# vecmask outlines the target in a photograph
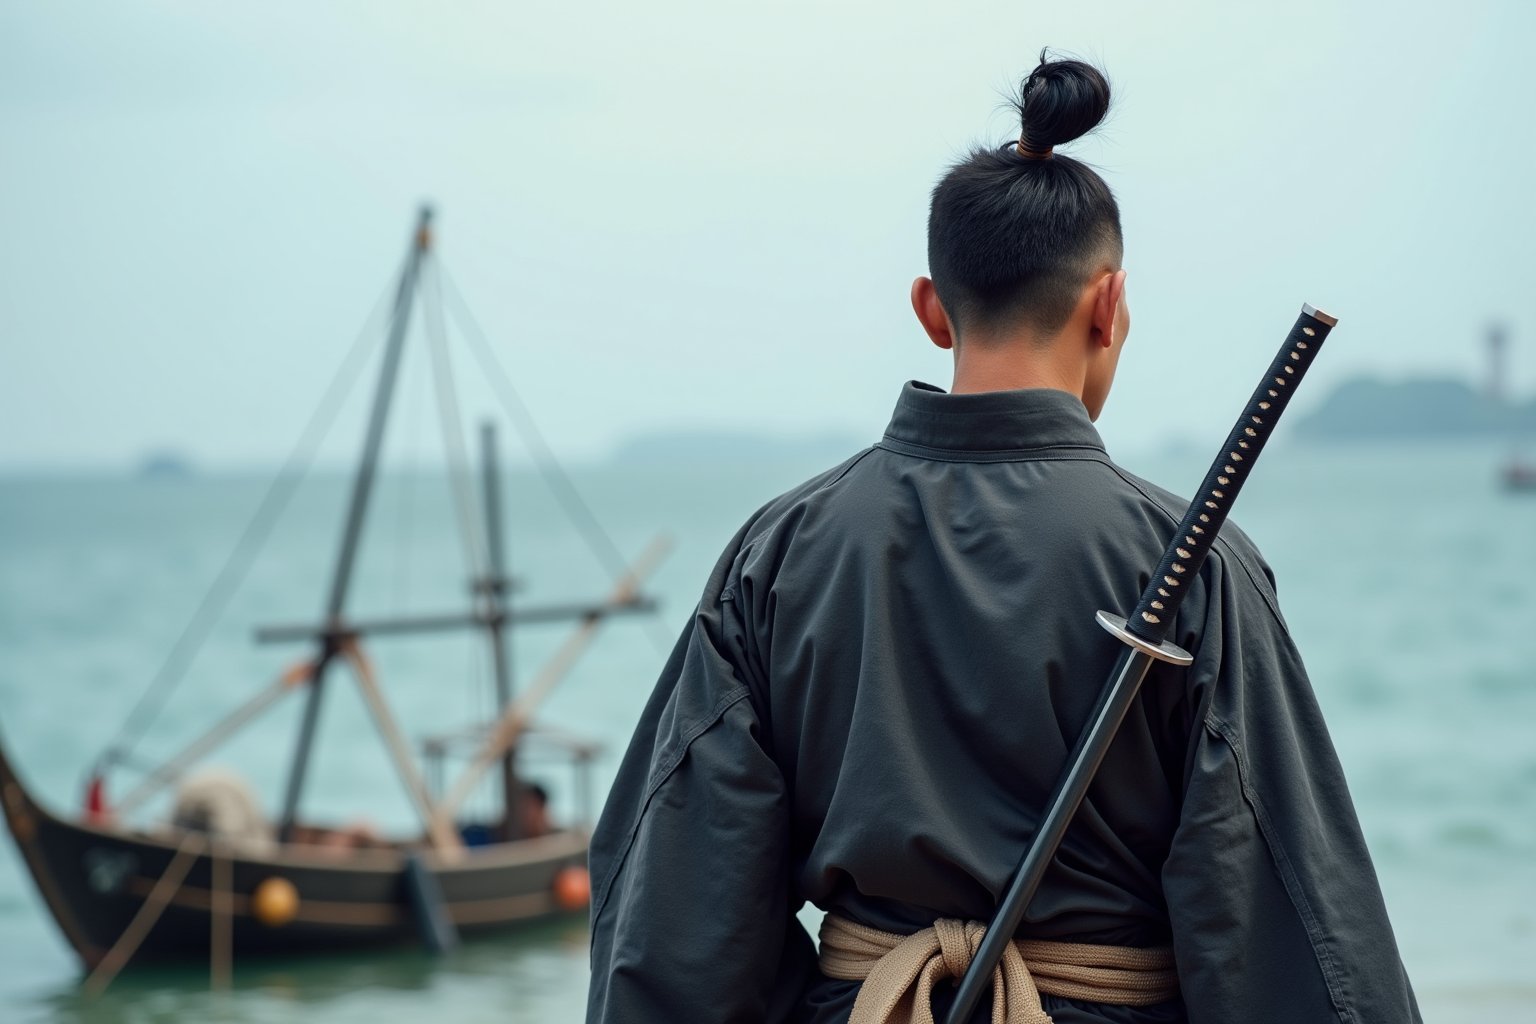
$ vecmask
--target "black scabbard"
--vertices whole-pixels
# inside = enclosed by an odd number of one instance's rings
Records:
[[[1021,861],[958,988],[945,1024],[968,1024],[1008,943],[1012,941],[1069,825],[1152,663],[1157,660],[1188,666],[1192,657],[1165,639],[1172,622],[1273,429],[1337,319],[1306,305],[1216,458],[1131,615],[1125,618],[1100,610],[1096,621],[1125,645],[1056,786],[1033,842]]]

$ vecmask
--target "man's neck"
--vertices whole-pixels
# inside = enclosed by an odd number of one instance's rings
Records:
[[[955,353],[955,370],[951,393],[959,394],[1035,388],[1050,388],[1068,392],[1082,399],[1086,378],[1086,367],[1069,365],[1049,349],[1025,351],[1017,344],[991,345],[973,344],[958,346]]]

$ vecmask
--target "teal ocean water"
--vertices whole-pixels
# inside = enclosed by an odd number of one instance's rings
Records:
[[[1536,494],[1508,495],[1494,485],[1499,452],[1472,447],[1330,449],[1274,448],[1238,504],[1237,518],[1275,566],[1283,608],[1305,655],[1356,799],[1406,960],[1429,1021],[1536,1021]],[[0,478],[0,736],[31,787],[54,809],[74,812],[85,770],[111,739],[233,546],[267,484],[251,477],[164,479]],[[79,969],[6,838],[0,848],[0,1021],[414,1021],[429,1017],[459,1022],[575,1020],[586,986],[585,929],[579,921],[470,944],[442,960],[414,952],[239,963],[231,992],[209,993],[205,966],[129,971],[95,1002],[79,995]],[[595,779],[601,793],[674,635],[722,545],[757,504],[826,464],[796,460],[740,465],[717,463],[580,470],[574,476],[621,550],[633,556],[659,531],[677,542],[653,587],[664,608],[656,620],[613,622],[546,707],[545,721],[609,744]],[[252,644],[253,626],[319,616],[338,537],[347,479],[323,474],[304,485],[178,692],[138,750],[144,756],[168,755],[299,657],[302,649]],[[433,474],[387,473],[369,525],[352,607],[356,615],[453,610],[466,602],[463,555],[445,482]],[[409,829],[412,816],[356,692],[330,686],[305,810],[313,816]],[[413,737],[482,717],[491,703],[488,654],[475,636],[377,640],[370,647],[382,682]],[[532,472],[512,472],[506,478],[511,555],[523,602],[601,595],[610,582]],[[210,760],[244,773],[274,810],[296,730],[299,702],[279,705]],[[1197,454],[1133,460],[1130,467],[1178,491],[1192,490],[1203,467]],[[513,642],[518,671],[527,678],[565,635],[562,626],[521,629]],[[557,817],[576,817],[581,805],[567,772],[533,766],[552,791]]]

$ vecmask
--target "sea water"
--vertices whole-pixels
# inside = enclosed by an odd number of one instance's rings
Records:
[[[1536,500],[1497,487],[1498,451],[1465,447],[1275,447],[1238,503],[1235,519],[1264,549],[1350,782],[1405,959],[1429,1021],[1536,1021]],[[76,814],[87,769],[113,738],[229,556],[269,483],[254,476],[135,479],[56,476],[0,479],[0,735],[30,788],[55,811]],[[129,970],[97,1001],[79,994],[80,971],[8,839],[0,841],[0,1021],[403,1021],[510,1022],[578,1019],[586,988],[586,928],[577,919],[469,944],[442,959],[414,951],[239,962],[230,991],[210,993],[206,964]],[[804,460],[586,467],[573,475],[617,550],[633,558],[656,533],[670,534],[675,547],[650,584],[662,607],[655,618],[612,620],[544,708],[543,721],[608,744],[594,777],[599,801],[658,670],[721,547],[758,504],[828,464]],[[319,473],[300,486],[188,671],[133,752],[144,761],[167,756],[307,653],[302,645],[255,645],[255,625],[319,620],[329,586],[349,482],[343,473]],[[443,474],[394,468],[382,476],[347,605],[357,617],[457,611],[469,602],[459,511]],[[303,808],[311,818],[411,829],[411,810],[352,682],[339,670],[328,687]],[[369,649],[398,718],[413,738],[485,718],[495,702],[485,638],[469,633],[372,640]],[[505,475],[508,547],[520,605],[601,597],[612,587],[612,554],[593,554],[532,469]],[[245,774],[274,814],[294,745],[300,701],[290,698],[253,723],[209,760]],[[567,634],[568,625],[518,629],[511,645],[518,676],[527,680]],[[1131,460],[1131,468],[1180,492],[1192,491],[1205,467],[1194,453]],[[575,819],[583,805],[570,772],[543,760],[527,768],[551,790],[556,818]],[[134,775],[113,776],[108,796],[120,795]],[[492,810],[489,791],[476,794],[471,809]]]

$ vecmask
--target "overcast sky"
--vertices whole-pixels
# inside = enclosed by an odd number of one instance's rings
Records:
[[[1492,318],[1513,328],[1515,390],[1536,389],[1536,320],[1531,309],[1536,62],[1529,60],[1536,8],[1524,3],[1346,4],[948,3],[266,3],[0,3],[0,467],[130,465],[148,449],[175,446],[205,465],[260,465],[280,460],[401,258],[417,202],[430,198],[440,210],[439,253],[561,453],[594,458],[633,433],[684,427],[877,437],[901,382],[913,376],[948,385],[948,357],[927,344],[909,313],[908,283],[923,272],[927,191],[972,142],[999,143],[1015,132],[1001,97],[1045,44],[1098,61],[1113,79],[1116,101],[1106,129],[1070,150],[1098,167],[1121,198],[1134,329],[1102,428],[1114,451],[1177,437],[1216,442],[1305,300],[1342,317],[1308,389],[1314,402],[1346,375],[1482,374],[1482,332]],[[355,410],[325,451],[341,458],[355,449]],[[488,410],[489,392],[468,383],[464,405]]]

